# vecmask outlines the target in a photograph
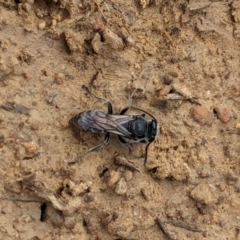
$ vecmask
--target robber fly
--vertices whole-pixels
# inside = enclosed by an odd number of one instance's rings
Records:
[[[91,148],[85,153],[84,153],[75,161],[69,164],[75,163],[85,156],[85,155],[98,149],[108,144],[110,137],[110,133],[116,134],[121,143],[126,144],[129,148],[131,150],[129,143],[147,143],[145,150],[145,164],[147,160],[148,146],[155,140],[157,133],[157,128],[158,126],[156,118],[147,112],[141,109],[132,106],[132,98],[135,93],[137,89],[135,89],[129,98],[127,106],[121,110],[119,114],[113,114],[112,105],[110,101],[105,99],[100,98],[96,96],[85,86],[83,87],[97,99],[106,102],[108,105],[108,113],[98,110],[94,110],[84,111],[78,114],[71,118],[70,122],[75,128],[79,129],[83,129],[86,131],[90,131],[94,133],[106,133],[105,140],[101,143]],[[138,110],[144,113],[140,115],[124,115],[130,108]],[[145,118],[145,114],[149,115],[153,119],[146,120]]]

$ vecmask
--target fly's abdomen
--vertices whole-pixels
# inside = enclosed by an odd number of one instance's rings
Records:
[[[106,119],[106,113],[96,110],[91,110],[89,111],[85,111],[78,114],[73,117],[70,121],[73,126],[78,129],[82,128],[83,129],[87,131],[90,131],[94,133],[98,133],[105,132],[105,130],[101,125],[105,120],[103,119]]]

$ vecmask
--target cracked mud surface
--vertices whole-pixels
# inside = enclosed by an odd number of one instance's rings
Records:
[[[0,196],[0,239],[221,239],[240,239],[240,184],[239,180],[240,118],[240,1],[166,1],[156,0],[116,1],[30,0],[22,1],[0,0],[0,173],[1,181]],[[144,161],[145,144],[133,144],[133,154],[113,136],[106,147],[88,154],[78,163],[72,165],[68,164],[93,146],[103,141],[104,135],[81,131],[73,132],[69,126],[68,120],[79,112],[91,109],[107,110],[107,105],[91,96],[84,87],[89,87],[95,95],[111,100],[115,114],[126,106],[133,88],[141,88],[143,93],[134,95],[133,105],[146,111],[155,116],[159,124],[159,133],[155,141],[150,145],[146,167]],[[130,109],[129,113],[140,113]]]

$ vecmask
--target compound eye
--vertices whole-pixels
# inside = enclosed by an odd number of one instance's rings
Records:
[[[135,120],[132,124],[132,131],[138,136],[143,136],[145,134],[147,125],[145,120],[141,119],[139,119]]]
[[[148,137],[150,142],[154,141],[155,138],[157,134],[157,121],[155,120],[151,120],[153,121],[149,124]]]

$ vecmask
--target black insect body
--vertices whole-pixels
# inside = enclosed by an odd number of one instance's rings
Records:
[[[96,97],[93,93],[91,93],[94,97],[100,100],[107,102],[108,106],[108,113],[98,110],[91,110],[82,112],[74,116],[70,121],[73,126],[78,129],[82,129],[96,133],[106,133],[104,142],[103,142],[98,145],[91,148],[85,153],[80,156],[74,163],[78,161],[88,153],[96,150],[109,143],[110,133],[116,134],[121,142],[127,145],[131,151],[130,143],[147,143],[145,151],[145,164],[147,160],[147,153],[149,145],[154,141],[157,134],[157,121],[152,115],[145,111],[141,109],[132,106],[132,98],[136,90],[135,90],[130,97],[128,106],[121,110],[120,114],[112,114],[112,104],[107,100],[100,98]],[[130,108],[135,109],[143,112],[144,114],[140,115],[124,115]],[[148,120],[145,119],[145,114],[148,114],[152,119]],[[90,92],[88,88],[86,89]]]

